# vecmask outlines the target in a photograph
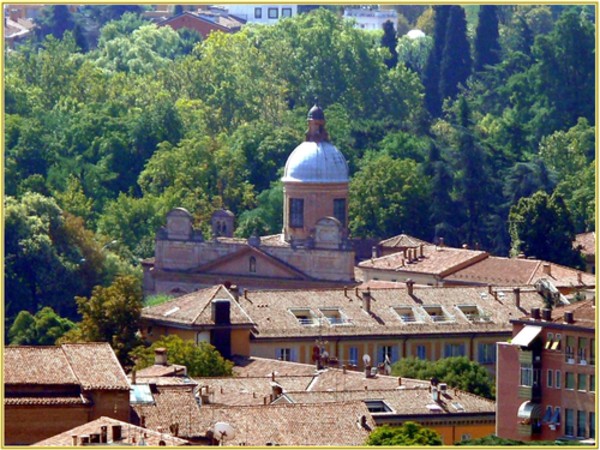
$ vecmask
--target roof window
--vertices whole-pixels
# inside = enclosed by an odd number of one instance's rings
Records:
[[[305,326],[309,326],[317,324],[317,319],[315,315],[310,308],[294,308],[289,310],[294,316],[298,321],[299,324]]]
[[[442,306],[438,305],[432,305],[430,306],[423,306],[423,308],[429,316],[432,321],[436,323],[446,323],[454,321],[454,317],[448,314],[448,313]]]
[[[330,325],[344,325],[351,324],[351,320],[346,317],[339,308],[320,308],[320,311],[327,320]]]
[[[392,308],[397,315],[399,316],[400,320],[404,323],[423,323],[423,318],[417,313],[413,307],[409,306],[397,306]]]
[[[491,320],[489,314],[487,314],[480,308],[476,305],[457,305],[457,307],[464,317],[472,323],[488,322]]]

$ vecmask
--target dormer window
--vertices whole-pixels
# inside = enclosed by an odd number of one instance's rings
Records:
[[[342,312],[339,308],[321,308],[320,311],[327,320],[330,325],[340,325],[351,324],[351,322]]]
[[[368,409],[371,414],[376,413],[386,413],[393,412],[393,409],[383,400],[368,399],[364,401]]]
[[[317,322],[317,318],[310,308],[295,308],[289,310],[294,316],[297,320],[300,325],[307,326],[315,325]]]
[[[423,306],[423,308],[429,316],[432,321],[436,323],[444,323],[453,322],[454,318],[450,315],[447,312],[442,306],[437,306],[431,305],[433,306]]]
[[[488,315],[481,309],[476,305],[458,305],[457,307],[464,317],[472,323],[490,322],[490,316]]]
[[[421,316],[416,313],[414,309],[410,306],[398,306],[392,308],[397,315],[399,316],[400,320],[404,323],[422,323],[423,321]]]

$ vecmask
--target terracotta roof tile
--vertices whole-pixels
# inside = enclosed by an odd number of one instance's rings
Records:
[[[362,261],[357,267],[364,269],[373,269],[391,271],[400,271],[408,273],[422,273],[444,276],[482,259],[486,258],[489,255],[483,251],[434,246],[435,245],[425,245],[423,248],[423,257],[417,259],[410,263],[402,251],[378,258]],[[420,256],[420,250],[416,253]]]
[[[42,385],[80,385],[82,389],[108,389],[129,390],[129,385],[124,372],[110,346],[106,343],[86,343],[84,344],[64,344],[59,347],[35,347],[31,346],[7,347],[4,352],[4,379],[5,385],[14,384]]]
[[[497,257],[492,256],[454,273],[446,277],[444,281],[457,281],[486,284],[503,285],[533,285],[540,279],[545,278],[552,282],[557,288],[564,287],[581,286],[579,279],[587,286],[595,286],[595,280],[594,275],[556,264],[538,260]],[[546,273],[544,268],[546,264],[550,264],[550,274]]]
[[[596,243],[595,232],[591,232],[578,234],[575,239],[574,246],[576,248],[580,247],[582,253],[587,256],[591,256],[595,255],[596,251]]]
[[[178,375],[182,376],[186,371],[186,367],[181,365],[163,365],[156,364],[137,371],[136,376],[139,379],[143,378],[166,377],[175,377]]]
[[[401,234],[381,241],[379,244],[381,247],[390,248],[398,248],[417,247],[422,244],[425,245],[431,245],[431,243],[424,241],[409,235]]]
[[[88,436],[95,433],[101,433],[101,426],[107,426],[108,443],[104,445],[121,445],[125,446],[134,445],[138,445],[142,441],[149,446],[158,446],[161,440],[168,446],[188,445],[188,441],[180,438],[174,437],[167,433],[161,433],[137,426],[104,416],[97,419],[59,434],[36,443],[32,445],[39,447],[62,446],[73,447],[73,435],[81,436],[86,435]],[[117,440],[113,440],[112,435],[112,426],[117,426],[121,426],[122,439]]]
[[[552,321],[558,323],[564,323],[564,312],[573,312],[574,324],[585,327],[595,328],[596,318],[597,312],[595,306],[595,302],[592,300],[587,300],[585,301],[577,302],[567,305],[557,307],[552,310]]]
[[[256,357],[252,357],[246,358],[237,356],[232,359],[235,364],[233,371],[237,377],[259,377],[261,376],[270,378],[273,371],[276,376],[313,376],[315,372],[315,366],[307,364]]]
[[[90,344],[63,344],[62,347],[73,370],[80,382],[83,389],[108,389],[129,390],[130,388],[127,378],[114,352],[108,343],[94,343]]]
[[[173,300],[158,305],[143,308],[142,315],[145,318],[151,318],[157,320],[190,325],[214,325],[211,310],[211,302],[213,299],[220,298],[231,300],[230,319],[232,324],[237,325],[251,325],[252,321],[233,299],[227,290],[221,286],[217,286],[211,288],[201,289],[192,293],[183,295]]]
[[[60,347],[46,347],[21,346],[17,347],[6,347],[4,350],[4,384],[25,384],[38,385],[42,384],[71,385],[78,385],[79,381],[75,375],[71,366],[62,348]]]
[[[37,405],[84,405],[89,404],[89,401],[84,398],[86,397],[73,395],[71,396],[58,396],[38,397],[34,396],[22,397],[4,397],[4,405],[8,406]]]

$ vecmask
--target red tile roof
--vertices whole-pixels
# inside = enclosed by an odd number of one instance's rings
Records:
[[[379,244],[381,247],[390,248],[398,248],[417,247],[422,244],[427,245],[431,245],[431,243],[424,241],[409,235],[401,234],[381,241]]]
[[[595,255],[596,251],[596,243],[595,232],[591,232],[583,233],[576,235],[574,246],[576,248],[580,248],[581,253],[587,256],[591,256]]]
[[[15,384],[38,385],[80,385],[83,390],[94,389],[129,390],[129,385],[126,376],[115,355],[108,343],[83,343],[81,344],[64,344],[59,347],[33,347],[28,346],[6,347],[4,351],[4,379],[5,385]]]
[[[107,433],[108,441],[105,445],[117,445],[121,446],[138,445],[142,442],[149,446],[159,446],[162,440],[168,446],[177,446],[190,444],[186,440],[172,436],[168,433],[162,433],[137,426],[111,418],[103,416],[97,419],[54,436],[33,444],[35,447],[73,446],[73,436],[76,435],[80,440],[83,435],[88,436],[95,433],[101,433],[101,426],[107,426]],[[118,440],[113,440],[112,431],[112,426],[121,426],[121,432],[122,438]]]
[[[364,269],[372,269],[410,273],[429,274],[433,275],[446,276],[462,268],[488,257],[487,253],[483,251],[453,248],[430,245],[423,245],[423,257],[418,258],[410,262],[407,256],[402,251],[378,258],[367,260],[359,263],[358,267]],[[416,254],[420,255],[420,249],[418,249]]]
[[[585,286],[595,286],[595,280],[594,275],[560,265],[539,260],[497,257],[492,256],[481,261],[475,263],[446,277],[444,281],[456,281],[483,284],[490,284],[503,286],[514,285],[532,285],[541,279],[546,278],[557,288],[565,287],[582,286],[579,277]]]

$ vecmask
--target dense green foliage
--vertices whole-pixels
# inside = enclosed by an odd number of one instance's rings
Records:
[[[484,447],[509,446],[569,446],[590,445],[588,444],[583,444],[575,440],[568,440],[560,441],[562,440],[542,441],[524,441],[501,438],[494,435],[490,435],[482,438],[465,440],[454,443],[454,445],[465,446],[480,446]]]
[[[418,379],[427,379],[436,378],[441,382],[447,383],[451,387],[457,388],[478,395],[488,398],[493,398],[494,394],[494,383],[486,369],[477,363],[469,360],[467,357],[462,356],[460,357],[453,357],[443,358],[436,361],[422,360],[415,358],[403,358],[392,366],[392,375]]]
[[[139,14],[146,6],[88,5],[72,11],[62,5],[49,5],[40,15],[40,27],[33,39],[5,55],[5,120],[6,330],[23,309],[34,315],[46,305],[70,320],[79,319],[74,296],[89,297],[94,286],[110,286],[116,275],[139,272],[139,259],[152,256],[154,236],[171,207],[182,206],[193,214],[196,226],[208,233],[207,220],[215,209],[225,207],[236,213],[239,236],[281,232],[281,171],[290,152],[301,140],[306,127],[306,113],[317,96],[326,113],[329,135],[348,160],[352,180],[349,219],[353,237],[390,236],[404,231],[430,242],[442,236],[448,244],[476,246],[502,256],[526,242],[520,234],[509,233],[509,212],[521,200],[541,191],[565,199],[561,210],[573,219],[568,235],[595,229],[594,10],[587,6],[475,6],[395,6],[402,15],[397,30],[420,27],[429,35],[413,41],[388,29],[372,32],[357,29],[334,13],[342,7],[304,8],[302,14],[271,26],[248,25],[236,34],[212,33],[205,41],[192,32],[154,26]],[[541,221],[530,226],[542,233]]]
[[[135,362],[135,368],[139,370],[154,364],[155,356],[155,349],[164,347],[167,351],[168,363],[186,366],[188,375],[192,377],[204,377],[227,376],[232,375],[232,371],[233,363],[223,358],[213,345],[203,342],[197,345],[191,340],[185,341],[176,335],[172,335],[162,337],[150,346],[146,347],[141,346],[135,349],[131,355]]]
[[[387,426],[378,427],[370,434],[366,444],[373,446],[434,446],[443,444],[441,437],[437,432],[413,422],[406,422],[401,426],[397,427]]]
[[[19,313],[16,318],[8,333],[11,345],[54,345],[59,338],[60,338],[75,326],[73,322],[57,315],[51,307],[44,307],[34,315],[24,310]]]

